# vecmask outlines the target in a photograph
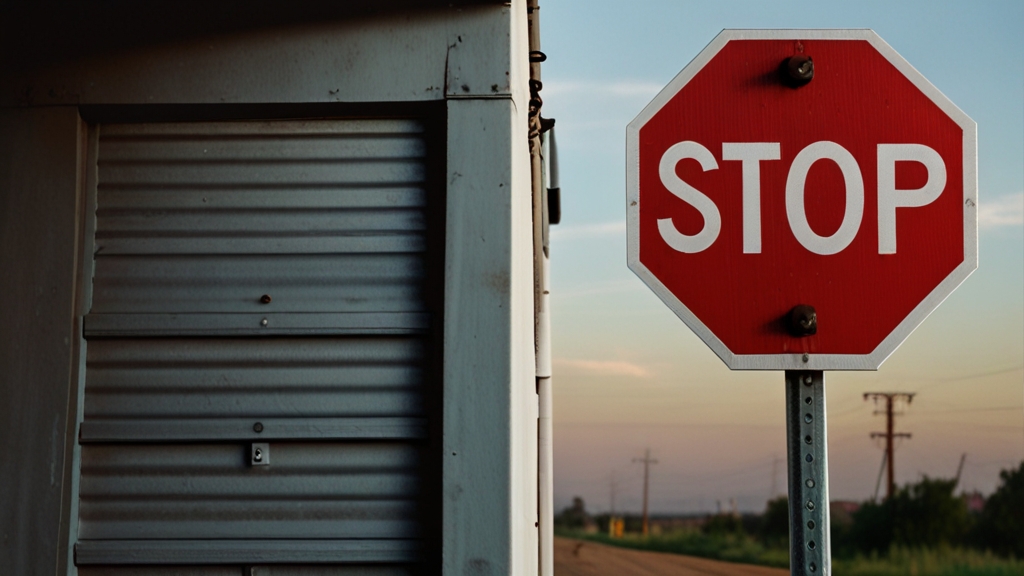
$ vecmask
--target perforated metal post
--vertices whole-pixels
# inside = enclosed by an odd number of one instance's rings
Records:
[[[787,440],[790,523],[790,563],[792,576],[815,576],[831,574],[827,448],[824,379],[823,371],[786,371]]]

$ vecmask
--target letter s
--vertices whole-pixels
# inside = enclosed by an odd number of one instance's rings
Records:
[[[674,250],[685,253],[696,253],[707,249],[718,237],[721,227],[721,217],[717,206],[704,194],[679,178],[676,172],[676,166],[682,159],[696,159],[704,171],[717,169],[718,165],[712,153],[701,144],[691,141],[683,141],[671,146],[663,155],[659,164],[659,174],[662,184],[675,196],[697,209],[704,219],[704,226],[701,231],[694,235],[686,235],[679,232],[674,225],[671,218],[658,219],[658,229],[662,238]]]

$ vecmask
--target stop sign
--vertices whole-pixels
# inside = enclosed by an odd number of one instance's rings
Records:
[[[876,369],[895,349],[977,266],[976,125],[871,30],[726,31],[717,36],[630,124],[627,131],[627,225],[629,266],[733,369]],[[792,314],[803,313],[806,329],[811,308],[816,315],[817,329],[793,331]]]

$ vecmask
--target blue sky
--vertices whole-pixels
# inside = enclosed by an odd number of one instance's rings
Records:
[[[556,118],[564,217],[552,239],[553,326],[555,373],[555,506],[565,506],[574,495],[584,496],[591,510],[608,509],[614,480],[617,509],[639,510],[642,470],[630,461],[649,447],[660,463],[652,468],[651,509],[664,512],[708,511],[735,498],[741,510],[760,510],[770,493],[785,491],[785,436],[782,373],[773,372],[731,372],[625,266],[625,127],[660,90],[724,28],[871,28],[979,124],[980,268],[875,372],[827,373],[832,498],[861,500],[873,495],[882,451],[867,435],[885,424],[860,397],[867,391],[906,391],[919,393],[896,425],[914,436],[900,444],[895,457],[898,483],[912,482],[922,475],[953,476],[962,453],[968,453],[961,488],[991,492],[1001,469],[1024,459],[1024,33],[1024,2],[750,2],[623,2],[550,0],[542,4],[542,49],[549,55],[544,67],[544,115]]]

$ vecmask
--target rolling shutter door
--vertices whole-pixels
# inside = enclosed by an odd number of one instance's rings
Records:
[[[429,187],[427,138],[421,121],[400,119],[101,125],[99,131],[96,173],[96,218],[91,309],[84,322],[87,345],[76,558],[81,574],[132,573],[218,573],[391,574],[424,571],[441,481],[432,426],[438,425],[437,312],[431,308],[431,262],[440,262],[430,240],[434,191]]]

